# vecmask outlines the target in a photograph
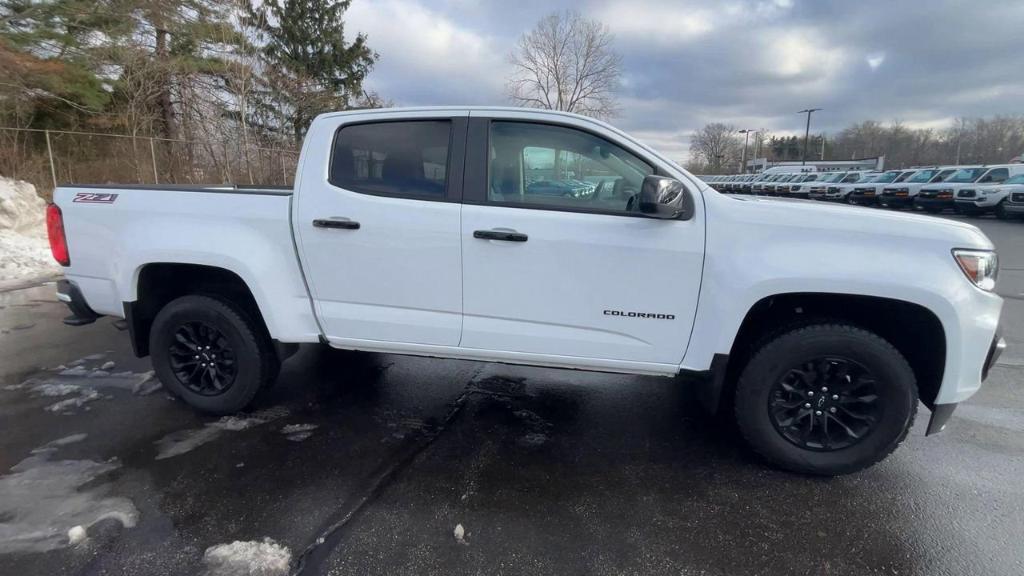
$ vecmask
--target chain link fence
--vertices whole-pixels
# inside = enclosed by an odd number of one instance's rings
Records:
[[[77,131],[64,131],[0,127],[0,175],[27,181],[35,185],[40,196],[50,200],[55,186],[67,184],[235,184],[289,186],[293,183],[299,151],[295,149],[276,148],[248,145],[233,140],[215,141],[178,140],[150,137]]]

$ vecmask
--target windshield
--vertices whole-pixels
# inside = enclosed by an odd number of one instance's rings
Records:
[[[835,182],[840,178],[846,173],[844,172],[839,172],[833,173],[828,174],[818,181],[820,182],[827,183]]]
[[[900,173],[896,171],[890,171],[880,175],[876,181],[878,183],[889,183],[893,182]]]
[[[944,181],[954,173],[957,171],[954,169],[947,169],[943,170],[932,178],[931,182],[935,183]]]
[[[896,182],[902,182],[906,180],[908,178],[916,172],[913,171],[906,171],[902,173],[893,181]]]
[[[853,172],[846,175],[841,181],[841,183],[854,183],[858,182],[861,176],[860,173]]]
[[[908,183],[925,183],[929,181],[935,174],[938,170],[931,169],[927,170],[921,170],[915,173],[912,177],[907,180]]]
[[[960,169],[947,179],[946,182],[953,183],[967,183],[974,182],[984,172],[983,168],[977,167],[979,168],[966,168]]]

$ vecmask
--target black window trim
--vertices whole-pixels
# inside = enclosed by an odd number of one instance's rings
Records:
[[[590,208],[510,202],[496,202],[488,200],[490,161],[489,157],[490,143],[490,123],[495,122],[504,122],[543,125],[576,130],[612,143],[652,166],[652,175],[668,175],[659,165],[650,161],[647,154],[638,153],[633,147],[607,137],[592,130],[569,123],[548,120],[509,118],[498,116],[471,116],[467,140],[463,204],[507,208],[552,211],[622,217],[644,218],[648,219],[657,218],[647,214]],[[683,182],[688,192],[695,195],[690,186]]]
[[[467,115],[442,115],[438,116],[410,117],[370,119],[343,123],[336,128],[330,144],[327,177],[327,183],[333,188],[360,194],[381,197],[436,202],[461,203],[463,199],[464,177],[469,119]],[[345,187],[334,182],[332,178],[335,149],[340,132],[345,128],[364,125],[406,122],[436,122],[438,121],[449,122],[448,162],[446,166],[446,188],[444,194],[437,196],[425,194],[395,194]]]

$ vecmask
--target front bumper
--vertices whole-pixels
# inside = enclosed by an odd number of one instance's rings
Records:
[[[67,305],[72,314],[63,320],[64,325],[79,326],[93,323],[100,315],[95,312],[90,308],[77,284],[67,279],[62,279],[57,282],[57,289],[56,298]]]
[[[947,403],[945,404],[937,404],[931,407],[932,413],[926,431],[926,435],[931,435],[942,431],[959,403]],[[1006,347],[1006,343],[1001,334],[1001,329],[997,329],[996,333],[991,342],[982,370],[981,377],[981,381],[986,380],[990,370],[996,363]]]
[[[1024,204],[1016,203],[1005,202],[1003,205],[1003,209],[1006,213],[1011,214],[1024,214]]]
[[[914,199],[914,206],[918,208],[934,210],[942,210],[954,208],[955,202],[953,198],[923,197],[919,196]]]
[[[965,214],[980,215],[991,211],[993,207],[979,205],[976,200],[970,199],[956,199],[954,202],[954,208],[958,213]]]
[[[913,206],[914,198],[905,195],[901,196],[883,194],[880,200],[881,205],[893,208],[904,208]]]
[[[878,196],[874,193],[866,193],[853,191],[849,194],[848,198],[850,202],[854,204],[867,206],[876,204],[878,201]]]

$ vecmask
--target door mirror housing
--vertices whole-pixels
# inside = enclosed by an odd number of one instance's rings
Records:
[[[673,178],[648,174],[644,179],[641,187],[639,207],[641,213],[661,219],[681,219],[686,220],[692,217],[694,211],[693,198],[683,183]]]

